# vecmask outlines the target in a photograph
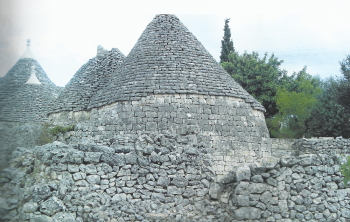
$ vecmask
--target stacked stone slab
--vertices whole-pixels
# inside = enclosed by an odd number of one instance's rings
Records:
[[[97,56],[91,59],[78,70],[74,76],[62,91],[55,102],[54,101],[52,112],[71,111],[78,111],[87,110],[88,105],[91,97],[97,93],[98,89],[103,88],[111,81],[115,79],[119,69],[125,57],[118,49],[114,48],[111,51],[103,50],[103,48],[99,46]]]
[[[57,95],[60,89],[54,85],[48,77],[38,62],[34,57],[29,48],[30,45],[28,40],[28,47],[26,51],[19,61],[15,65],[0,81],[0,121],[27,122],[40,122],[47,119],[47,114],[49,110],[49,106]],[[32,77],[37,81],[36,83],[26,82]]]
[[[110,86],[103,89],[104,98],[93,99],[89,107],[98,107],[102,102],[97,103],[95,102],[102,100],[104,104],[109,104],[118,101],[140,100],[140,98],[150,95],[165,94],[192,94],[216,96],[230,96],[243,99],[255,109],[265,111],[264,107],[243,89],[240,85],[235,82],[205,49],[192,33],[183,25],[175,15],[157,15],[147,27],[126,59],[121,72]]]

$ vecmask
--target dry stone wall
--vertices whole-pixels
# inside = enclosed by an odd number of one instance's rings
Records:
[[[340,154],[350,154],[350,141],[341,137],[335,139],[331,138],[323,139],[306,139],[296,140],[295,142],[296,151],[302,154],[325,154],[329,155]]]
[[[1,153],[0,158],[0,170],[4,168],[9,166],[11,158],[11,153],[18,147],[25,147],[29,149],[33,149],[37,144],[36,140],[39,136],[41,131],[42,124],[38,123],[32,123],[34,122],[29,123],[11,122],[0,122],[0,149]]]
[[[191,136],[187,136],[187,140],[178,135],[143,134],[141,135],[121,135],[108,146],[100,145],[88,140],[68,144],[56,142],[32,149],[17,148],[12,154],[12,165],[1,172],[0,221],[251,221],[255,222],[270,221],[290,222],[307,221],[348,221],[350,217],[350,189],[344,187],[343,178],[339,171],[339,164],[344,162],[348,155],[308,154],[278,158],[268,165],[251,164],[245,167],[232,167],[230,173],[218,182],[212,165],[215,159],[206,148],[200,147]]]

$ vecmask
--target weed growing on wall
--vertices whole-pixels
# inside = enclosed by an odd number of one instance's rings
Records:
[[[36,144],[40,146],[43,145],[50,143],[52,143],[54,140],[54,138],[52,134],[50,134],[49,129],[51,126],[52,128],[52,124],[47,123],[43,123],[42,128],[41,126],[41,131],[38,138],[37,137]]]
[[[37,140],[36,139],[36,144],[40,146],[43,145],[50,143],[52,143],[56,137],[57,136],[61,133],[63,134],[67,132],[75,130],[74,129],[75,125],[71,125],[66,127],[60,126],[53,126],[53,125],[48,123],[44,123],[42,126],[41,132]]]
[[[350,156],[348,156],[347,162],[341,165],[339,169],[339,170],[344,177],[343,182],[344,182],[344,186],[347,187],[348,182],[350,179]],[[340,161],[340,158],[339,159]]]
[[[56,136],[60,133],[64,134],[65,133],[69,131],[73,131],[75,126],[76,125],[71,125],[67,127],[57,126],[56,126],[49,130],[49,133],[55,136]]]

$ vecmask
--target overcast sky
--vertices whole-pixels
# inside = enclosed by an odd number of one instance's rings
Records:
[[[350,15],[349,11],[350,1],[308,1],[304,0],[282,1],[268,1],[256,0],[248,1],[218,0],[214,1],[194,0],[130,0],[126,1],[90,0],[48,0],[0,0],[0,76],[4,76],[26,50],[26,39],[31,39],[31,51],[55,85],[64,86],[81,66],[96,55],[97,45],[101,45],[107,49],[118,48],[126,55],[130,52],[140,35],[156,14],[175,14],[215,58],[219,61],[221,43],[225,18],[230,18],[230,26],[235,49],[241,54],[246,50],[250,52],[257,51],[262,55],[266,52],[270,54],[274,53],[278,58],[284,60],[282,67],[290,73],[299,71],[306,65],[310,74],[319,75],[323,78],[340,75],[339,68],[339,61],[343,60],[350,51]]]

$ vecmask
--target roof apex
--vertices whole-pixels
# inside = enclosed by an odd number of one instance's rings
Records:
[[[22,56],[21,59],[26,58],[28,58],[35,59],[35,58],[32,53],[30,49],[30,39],[28,39],[27,42],[27,48],[25,52]]]

